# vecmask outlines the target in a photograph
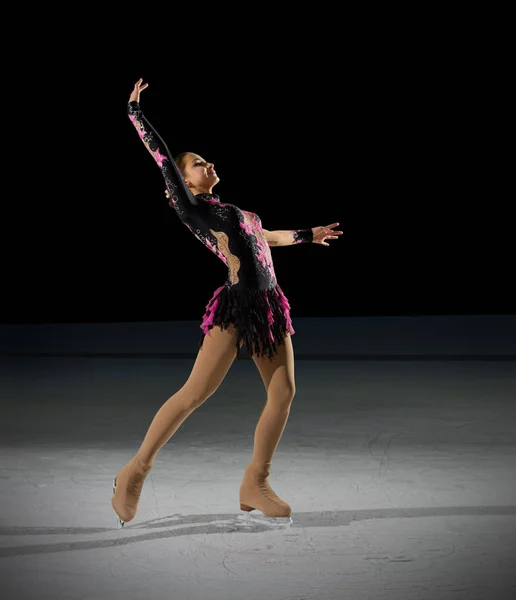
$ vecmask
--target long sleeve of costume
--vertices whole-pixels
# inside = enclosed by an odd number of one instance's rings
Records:
[[[134,101],[128,103],[127,110],[129,118],[137,131],[140,138],[147,149],[152,156],[159,167],[165,180],[165,184],[170,194],[170,203],[176,210],[181,220],[185,221],[187,217],[196,211],[199,204],[199,202],[189,189],[177,167],[165,143],[157,132],[143,114],[140,106],[138,102]]]

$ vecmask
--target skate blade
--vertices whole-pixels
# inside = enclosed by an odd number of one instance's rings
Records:
[[[269,517],[258,511],[253,516],[250,512],[246,514],[240,514],[237,516],[237,520],[245,524],[258,524],[267,525],[268,527],[282,529],[289,528],[293,523],[292,517]]]
[[[117,525],[118,529],[122,529],[124,527],[125,523],[124,519],[123,521],[117,514]],[[116,477],[113,481],[112,491],[114,496],[116,489]]]

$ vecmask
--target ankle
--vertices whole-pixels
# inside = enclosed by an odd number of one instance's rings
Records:
[[[263,463],[265,462],[260,462],[252,460],[246,468],[246,472],[251,473],[264,474],[269,475],[271,467],[271,462]]]
[[[153,465],[153,461],[143,460],[138,454],[133,457],[134,464],[136,465],[145,472],[150,470],[151,469]]]

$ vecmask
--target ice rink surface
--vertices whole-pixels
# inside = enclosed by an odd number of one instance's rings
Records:
[[[137,516],[121,530],[111,506],[112,480],[120,468],[134,455],[157,409],[187,380],[193,359],[124,358],[3,358],[0,363],[1,419],[1,464],[0,579],[4,600],[157,600],[509,600],[516,597],[516,368],[514,361],[392,361],[299,360],[296,364],[296,393],[287,425],[273,460],[269,481],[275,492],[292,506],[292,526],[278,530],[239,510],[239,484],[252,454],[254,429],[267,396],[253,361],[236,361],[218,391],[190,416],[160,452],[144,486]]]

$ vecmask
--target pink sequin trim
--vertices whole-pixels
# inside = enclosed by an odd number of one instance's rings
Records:
[[[278,284],[275,288],[277,292],[280,299],[280,303],[282,307],[286,321],[287,329],[291,335],[295,333],[295,331],[293,328],[291,319],[290,314],[290,305],[286,297]]]
[[[268,311],[267,315],[268,317],[269,337],[272,343],[273,341],[274,343],[274,338],[273,334],[271,330],[271,327],[274,322],[274,318],[271,307],[269,301],[267,294],[266,296],[265,296],[268,307]]]
[[[208,334],[210,327],[213,323],[214,318],[217,307],[219,303],[218,294],[223,290],[225,286],[221,286],[215,290],[213,296],[209,302],[206,307],[206,312],[202,323],[200,327],[203,330],[204,334]]]

